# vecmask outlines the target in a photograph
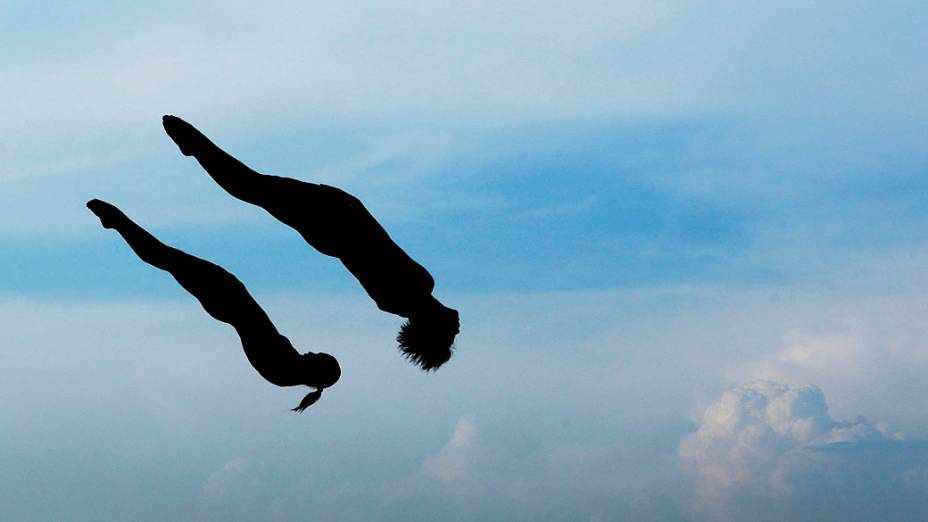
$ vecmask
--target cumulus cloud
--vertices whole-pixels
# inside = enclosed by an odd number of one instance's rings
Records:
[[[436,478],[447,484],[456,482],[467,477],[471,463],[470,453],[473,449],[476,430],[474,422],[468,417],[460,417],[449,441],[438,453],[427,460],[423,466],[422,472],[426,476]]]
[[[884,518],[888,512],[874,507],[892,504],[896,518],[913,519],[927,508],[924,483],[912,478],[924,475],[928,461],[928,444],[921,441],[906,441],[903,436],[860,417],[852,421],[837,421],[830,416],[822,390],[814,386],[794,387],[769,381],[756,381],[724,393],[719,401],[707,409],[697,430],[682,439],[678,455],[694,479],[697,497],[694,509],[702,515],[721,520],[789,520],[871,519]]]
[[[886,421],[909,432],[924,438],[926,431],[921,409],[913,402],[897,400],[901,397],[925,394],[925,381],[921,377],[928,366],[925,350],[924,298],[913,291],[912,295],[874,296],[847,295],[840,297],[810,296],[809,303],[804,305],[797,298],[790,304],[808,316],[802,324],[784,325],[779,332],[771,332],[781,340],[761,353],[731,364],[724,372],[734,382],[769,380],[794,386],[812,382],[828,390],[831,406],[839,417],[851,417],[859,413]],[[890,264],[883,273],[893,269]],[[884,281],[889,277],[880,275]]]

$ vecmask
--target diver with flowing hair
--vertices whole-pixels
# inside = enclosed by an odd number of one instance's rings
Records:
[[[291,411],[301,412],[319,399],[323,389],[332,386],[339,380],[341,372],[337,359],[326,353],[298,353],[287,338],[280,334],[267,315],[237,278],[219,266],[164,244],[131,220],[119,208],[95,198],[87,203],[87,207],[99,217],[104,228],[113,229],[121,235],[140,259],[155,267],[169,272],[183,288],[196,297],[208,314],[217,320],[230,324],[239,335],[246,357],[261,376],[271,383],[282,387],[304,385],[315,388]]]
[[[233,197],[263,208],[278,220],[294,228],[307,242],[321,253],[338,258],[356,278],[381,310],[406,318],[397,337],[400,349],[410,361],[427,371],[436,369],[451,357],[455,337],[459,331],[459,312],[445,306],[432,296],[434,281],[426,269],[409,257],[393,240],[357,198],[335,187],[258,173],[222,150],[194,127],[180,118],[168,115],[163,118],[164,129],[178,146],[182,154],[194,157],[214,180]]]

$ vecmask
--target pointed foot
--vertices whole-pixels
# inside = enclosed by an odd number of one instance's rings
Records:
[[[172,115],[165,115],[162,119],[162,123],[166,132],[173,141],[178,145],[180,152],[186,156],[193,156],[201,149],[204,144],[208,143],[208,139],[194,127],[182,119]]]
[[[87,208],[99,218],[103,227],[107,229],[112,229],[117,227],[122,221],[126,219],[125,215],[116,207],[104,201],[97,199],[92,199],[86,203]]]

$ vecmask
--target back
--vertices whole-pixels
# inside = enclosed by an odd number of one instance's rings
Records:
[[[331,229],[337,236],[332,238],[338,256],[346,267],[357,279],[381,310],[405,317],[409,317],[414,307],[425,300],[431,293],[434,287],[434,280],[425,268],[415,261],[392,240],[386,231],[357,198],[337,188],[321,185],[327,193],[327,199],[335,203],[330,211],[335,220]]]

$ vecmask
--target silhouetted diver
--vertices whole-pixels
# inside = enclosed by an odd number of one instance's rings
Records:
[[[435,282],[426,269],[414,261],[397,245],[357,198],[335,187],[258,173],[222,150],[190,124],[174,116],[163,116],[164,129],[186,156],[193,156],[216,182],[232,196],[263,208],[277,219],[295,229],[312,246],[324,254],[338,258],[356,278],[381,310],[407,318],[396,339],[408,359],[426,370],[436,369],[451,357],[454,339],[459,331],[459,312],[442,305],[432,294]]]
[[[218,320],[232,325],[238,334],[248,360],[261,376],[271,383],[281,387],[303,385],[317,388],[314,392],[308,393],[293,411],[301,412],[320,398],[322,389],[332,386],[339,380],[341,372],[337,360],[329,354],[310,352],[300,355],[287,338],[280,334],[267,315],[237,278],[219,266],[164,244],[131,220],[115,206],[95,198],[87,203],[88,208],[99,217],[104,228],[115,229],[142,260],[151,265],[169,272],[183,288],[196,297],[208,314]]]

